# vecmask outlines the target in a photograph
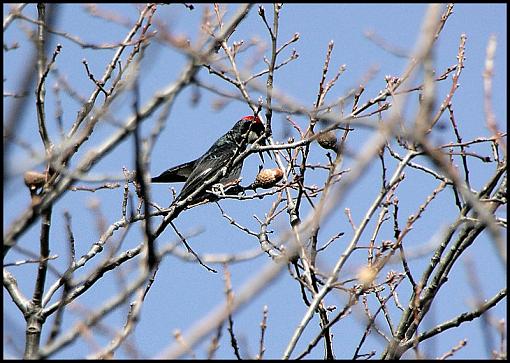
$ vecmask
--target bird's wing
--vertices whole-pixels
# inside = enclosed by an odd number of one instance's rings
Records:
[[[151,181],[157,183],[166,183],[181,182],[185,182],[191,174],[193,169],[197,163],[201,159],[197,159],[192,161],[181,164],[168,169],[158,176],[152,178]]]
[[[203,157],[198,160],[196,165],[189,176],[178,197],[179,200],[185,199],[190,194],[218,172],[220,169],[228,164],[230,160],[235,154],[236,148],[232,148],[232,145],[227,143],[223,144],[215,143],[203,156]]]

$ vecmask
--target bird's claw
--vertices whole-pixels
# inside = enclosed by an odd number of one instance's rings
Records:
[[[222,183],[218,183],[213,185],[211,189],[211,192],[217,196],[221,197],[222,196],[228,195],[239,194],[242,190],[244,193],[244,188],[240,187],[241,177],[236,179],[228,182],[224,184]]]
[[[223,184],[219,183],[212,185],[212,189],[211,187],[213,193],[220,196],[224,196],[225,194],[225,189]]]

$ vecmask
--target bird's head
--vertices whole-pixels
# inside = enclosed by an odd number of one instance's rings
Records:
[[[241,140],[245,140],[249,143],[252,144],[264,134],[265,130],[265,126],[262,122],[260,118],[256,116],[249,115],[244,117],[236,123],[233,129],[238,129],[237,135],[241,135]],[[266,138],[262,138],[258,143],[262,146],[267,145]],[[264,161],[263,152],[259,152],[259,155],[263,163]],[[271,157],[269,151],[266,151],[270,157]]]
[[[251,116],[245,116],[234,125],[233,130],[237,141],[247,140],[250,144],[256,141],[265,131],[265,127],[261,120],[258,116]]]

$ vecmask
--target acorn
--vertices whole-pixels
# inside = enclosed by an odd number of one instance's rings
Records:
[[[321,132],[317,138],[319,145],[325,149],[335,150],[335,153],[338,149],[338,143],[337,138],[334,132],[335,131],[329,131],[323,133]]]
[[[283,178],[283,171],[277,167],[273,169],[264,169],[259,172],[251,186],[252,189],[261,188],[268,189],[272,187],[279,181]]]
[[[43,186],[46,180],[46,175],[42,173],[34,171],[27,171],[24,175],[24,181],[31,193],[35,192],[35,191]]]
[[[363,267],[358,271],[357,276],[358,280],[362,285],[365,289],[371,286],[374,281],[376,278],[378,273],[377,269],[373,266],[368,265]]]

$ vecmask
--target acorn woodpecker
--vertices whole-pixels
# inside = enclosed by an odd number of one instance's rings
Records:
[[[158,176],[152,178],[151,182],[160,183],[185,182],[184,186],[174,202],[185,200],[189,196],[198,188],[214,176],[222,167],[228,167],[226,174],[213,184],[219,183],[222,186],[228,186],[235,183],[240,176],[242,167],[243,161],[233,165],[233,160],[239,155],[246,150],[247,146],[257,140],[264,134],[265,128],[263,124],[258,116],[245,116],[234,125],[232,129],[218,139],[209,149],[206,153],[197,159],[178,165],[167,170]],[[206,187],[203,192],[193,200],[195,201],[202,200],[208,194],[204,191],[211,188]],[[263,139],[260,144],[264,144]]]

